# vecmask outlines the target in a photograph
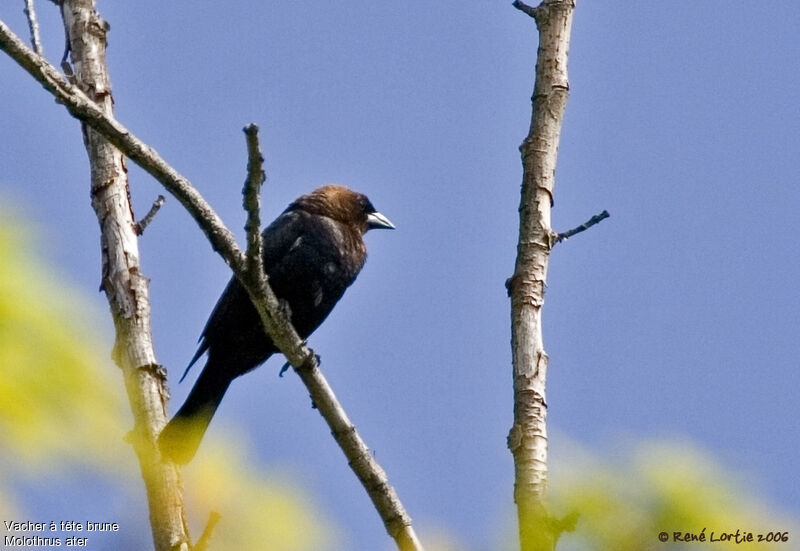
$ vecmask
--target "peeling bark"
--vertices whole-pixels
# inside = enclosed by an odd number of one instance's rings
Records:
[[[515,270],[507,285],[511,301],[512,351],[514,400],[514,422],[507,441],[515,462],[514,498],[518,511],[521,550],[526,551],[553,550],[557,537],[546,506],[548,437],[547,424],[546,380],[548,361],[542,335],[542,313],[550,252],[559,235],[551,229],[551,208],[553,204],[554,177],[563,115],[568,95],[567,60],[574,0],[544,0],[538,7],[532,8],[519,1],[514,1],[514,6],[535,19],[539,34],[535,84],[532,100],[532,115],[529,133],[520,146],[523,168],[523,179],[521,191],[519,237]]]
[[[155,440],[167,420],[166,405],[168,397],[165,372],[156,359],[152,339],[148,282],[140,270],[137,230],[130,199],[125,159],[121,152],[94,129],[82,123],[83,136],[91,168],[91,201],[101,229],[102,268],[102,287],[107,297],[115,325],[116,335],[112,357],[122,370],[134,420],[134,427],[129,437],[138,457],[147,492],[154,545],[157,551],[189,550],[178,469],[174,465],[161,462]],[[113,113],[113,100],[105,57],[107,25],[95,10],[93,0],[65,0],[60,6],[69,43],[75,84],[109,116]]]

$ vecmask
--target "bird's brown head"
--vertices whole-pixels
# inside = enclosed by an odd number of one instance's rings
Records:
[[[323,186],[297,199],[290,208],[300,208],[313,214],[323,215],[348,225],[358,228],[362,234],[371,229],[394,229],[395,227],[384,215],[377,211],[368,198],[362,194],[340,185],[331,184]]]

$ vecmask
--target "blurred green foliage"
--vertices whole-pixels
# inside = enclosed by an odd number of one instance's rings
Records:
[[[693,444],[681,439],[653,442],[639,442],[623,457],[611,460],[576,449],[567,463],[556,467],[558,474],[553,477],[552,495],[556,510],[578,513],[577,530],[562,535],[557,547],[559,551],[579,550],[584,551],[633,551],[686,549],[699,550],[721,550],[791,549],[800,548],[797,519],[766,504],[753,489],[754,484],[727,470],[711,455]],[[766,539],[785,537],[788,541],[757,542],[759,535]],[[752,533],[753,543],[747,541],[747,533]],[[740,538],[737,543],[735,535],[738,529]]]
[[[211,549],[269,549],[273,551],[336,550],[340,548],[334,528],[324,513],[315,507],[311,498],[289,481],[274,474],[268,475],[243,462],[245,445],[215,440],[202,443],[206,448],[184,471],[188,510],[192,517],[205,522],[210,510],[220,512],[221,518],[213,531]],[[378,522],[377,515],[369,521]],[[196,530],[195,538],[201,532]],[[264,542],[270,543],[264,548]]]
[[[6,215],[0,217],[0,347],[0,433],[6,452],[4,459],[12,469],[53,471],[77,463],[103,469],[112,468],[124,449],[121,440],[126,424],[123,395],[99,349],[93,313],[75,291],[56,273],[41,263],[36,256],[30,229]]]
[[[0,510],[5,518],[37,518],[36,511],[18,511],[10,482],[58,477],[99,476],[124,499],[129,496],[130,484],[142,484],[131,447],[123,440],[132,423],[122,381],[101,338],[102,314],[89,308],[88,301],[59,274],[39,259],[31,228],[0,210],[0,440],[4,449],[0,461]],[[197,539],[211,510],[222,515],[213,532],[210,550],[258,549],[316,551],[336,549],[332,526],[304,493],[290,482],[271,480],[243,461],[240,447],[210,439],[204,443],[205,453],[186,470],[184,481],[189,499],[190,521]],[[65,519],[80,511],[80,496],[76,496],[75,509],[64,512]],[[144,542],[150,541],[145,530]]]

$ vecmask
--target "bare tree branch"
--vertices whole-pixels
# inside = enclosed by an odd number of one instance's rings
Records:
[[[139,139],[111,116],[107,114],[79,88],[73,85],[53,66],[31,50],[0,20],[0,48],[12,58],[62,103],[72,115],[97,131],[158,181],[183,205],[208,237],[213,249],[219,253],[229,265],[241,271],[244,265],[244,255],[239,249],[232,234],[211,207],[189,181],[168,164],[156,151]]]
[[[29,30],[31,37],[31,43],[35,52],[42,57],[43,53],[43,48],[42,48],[38,22],[34,4],[34,0],[25,0],[25,5],[24,12],[28,22]]]
[[[555,240],[556,244],[586,230],[597,224],[610,216],[607,210],[603,210],[602,212],[592,217],[586,222],[577,227],[558,234]]]
[[[520,0],[515,0],[512,4],[512,6],[518,9],[524,13],[535,19],[537,16],[538,8],[531,7]]]
[[[152,221],[166,200],[163,195],[159,195],[146,215],[138,222],[136,222],[134,229],[137,235],[141,236],[144,232],[146,228]]]
[[[152,340],[148,281],[141,271],[136,231],[130,199],[125,160],[122,153],[92,128],[82,125],[85,146],[89,157],[91,173],[91,198],[101,229],[103,288],[108,300],[116,331],[113,357],[122,370],[134,420],[130,439],[138,458],[147,493],[154,546],[157,551],[189,550],[189,541],[184,514],[179,472],[174,465],[162,463],[155,441],[166,422],[166,403],[168,394],[165,370],[157,362]],[[76,81],[86,98],[100,114],[111,115],[113,108],[113,101],[105,54],[107,25],[95,10],[93,0],[64,0],[60,5],[76,75]],[[45,62],[38,55],[37,66]]]
[[[164,161],[156,152],[101,109],[79,89],[67,82],[57,69],[31,51],[0,21],[0,48],[15,60],[63,104],[71,114],[102,135],[162,184],[189,212],[207,236],[213,247],[225,260],[248,292],[268,334],[294,368],[307,388],[312,399],[330,427],[333,435],[374,504],[387,530],[401,551],[422,551],[423,547],[417,538],[410,519],[386,476],[353,426],[318,367],[316,356],[306,345],[283,314],[280,303],[270,288],[265,277],[259,277],[257,268],[254,281],[245,256],[237,247],[232,235],[213,210],[187,180]],[[259,225],[257,202],[252,203],[252,196],[259,186],[259,162],[253,162],[254,158],[260,159],[254,131],[247,131],[251,162],[245,189],[248,217],[248,254],[257,248],[256,239],[249,234]]]
[[[247,243],[246,258],[247,272],[259,282],[265,277],[262,259],[262,243],[260,213],[260,191],[266,177],[263,167],[263,158],[258,139],[258,126],[254,124],[248,124],[243,130],[246,136],[248,155],[247,176],[243,190],[243,207],[247,214],[247,220],[245,226]]]
[[[520,146],[523,168],[523,179],[520,204],[520,224],[515,271],[507,283],[511,300],[512,352],[514,391],[514,423],[509,433],[508,444],[514,458],[515,468],[514,497],[518,512],[521,551],[553,551],[557,536],[546,502],[548,437],[547,426],[546,376],[549,359],[543,344],[541,311],[543,305],[550,251],[557,236],[551,227],[551,210],[553,199],[554,178],[561,127],[568,94],[567,62],[574,0],[545,0],[535,9],[518,0],[512,5],[535,19],[539,35],[539,44],[529,133]]]
[[[311,399],[327,422],[335,439],[347,457],[350,466],[367,492],[383,521],[388,533],[395,541],[400,551],[420,551],[424,549],[413,528],[411,519],[406,512],[393,487],[389,484],[387,476],[376,460],[339,403],[327,381],[318,367],[315,355],[311,353],[304,364],[291,363],[309,390]]]

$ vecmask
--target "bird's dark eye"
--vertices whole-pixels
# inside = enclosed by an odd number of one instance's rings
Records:
[[[370,201],[366,197],[362,196],[360,200],[360,205],[363,211],[367,213],[371,213],[376,212],[376,210]]]

